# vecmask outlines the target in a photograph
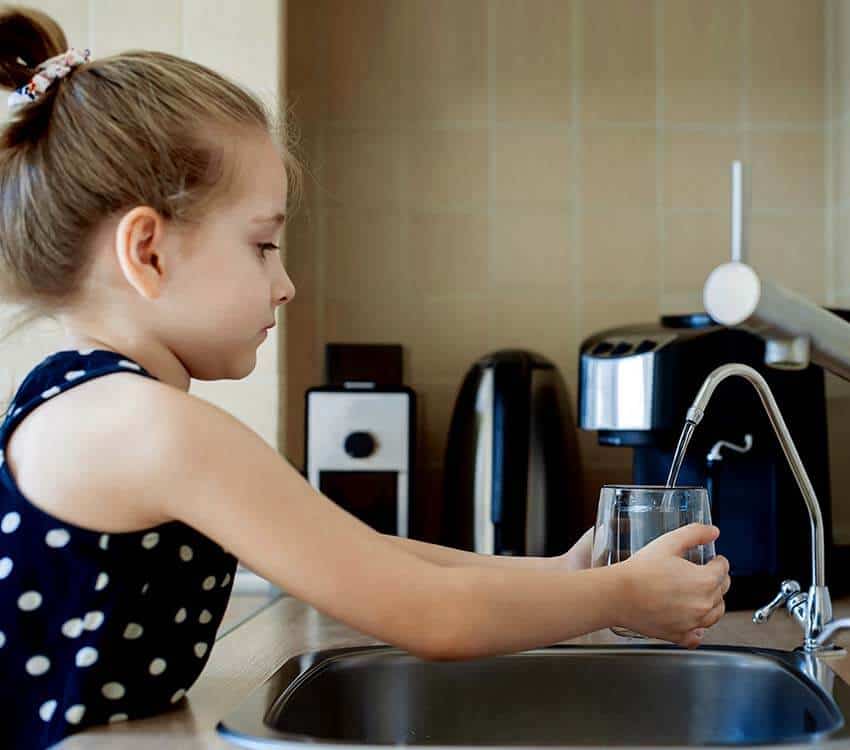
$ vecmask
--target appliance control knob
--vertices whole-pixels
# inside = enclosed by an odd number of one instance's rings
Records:
[[[346,438],[344,444],[344,448],[347,454],[354,458],[364,458],[369,456],[375,451],[376,443],[371,433],[359,431],[350,433]]]

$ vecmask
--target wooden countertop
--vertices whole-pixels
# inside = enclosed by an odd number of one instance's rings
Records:
[[[292,596],[284,595],[218,639],[203,673],[188,693],[188,703],[185,708],[154,718],[95,728],[73,736],[60,745],[64,748],[216,748],[220,750],[233,750],[236,746],[223,740],[215,731],[216,723],[270,676],[290,657],[302,652],[342,646],[375,644],[380,642],[360,634]],[[802,643],[802,629],[784,610],[778,611],[767,624],[758,626],[751,622],[751,611],[728,612],[721,621],[707,632],[704,643],[708,645],[747,645],[790,650]],[[606,629],[566,642],[580,644],[624,643]],[[827,664],[850,685],[850,657],[830,658]],[[834,618],[850,617],[850,596],[833,602]],[[850,630],[838,634],[835,642],[850,650]]]

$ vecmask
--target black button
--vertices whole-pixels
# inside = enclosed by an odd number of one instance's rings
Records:
[[[373,453],[375,449],[375,441],[371,434],[364,432],[353,432],[346,437],[344,444],[344,448],[347,454],[355,458],[362,458],[367,457]]]

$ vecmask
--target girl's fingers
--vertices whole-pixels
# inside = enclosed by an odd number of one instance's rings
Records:
[[[721,599],[703,619],[701,625],[706,628],[710,627],[720,620],[725,612],[725,602]]]

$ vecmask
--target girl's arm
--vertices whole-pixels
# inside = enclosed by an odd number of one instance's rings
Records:
[[[470,566],[515,567],[519,566],[539,569],[546,568],[572,570],[580,570],[590,567],[590,550],[593,527],[580,538],[572,548],[562,555],[547,557],[496,555],[478,553],[388,534],[382,535],[399,547],[416,555],[421,558],[443,566]]]
[[[667,552],[659,561],[647,555],[642,569],[638,554],[626,563],[581,571],[520,566],[442,566],[421,558],[391,542],[312,487],[296,469],[244,423],[209,402],[155,381],[135,377],[118,398],[134,407],[121,420],[121,433],[134,436],[133,449],[120,452],[121,494],[156,517],[181,520],[217,542],[249,568],[328,615],[361,632],[427,659],[454,660],[509,653],[550,644],[619,623],[657,637],[684,639],[689,629],[710,624],[720,615],[712,607],[719,565],[696,566]],[[687,531],[690,545],[707,529]],[[665,566],[679,571],[668,575]]]

